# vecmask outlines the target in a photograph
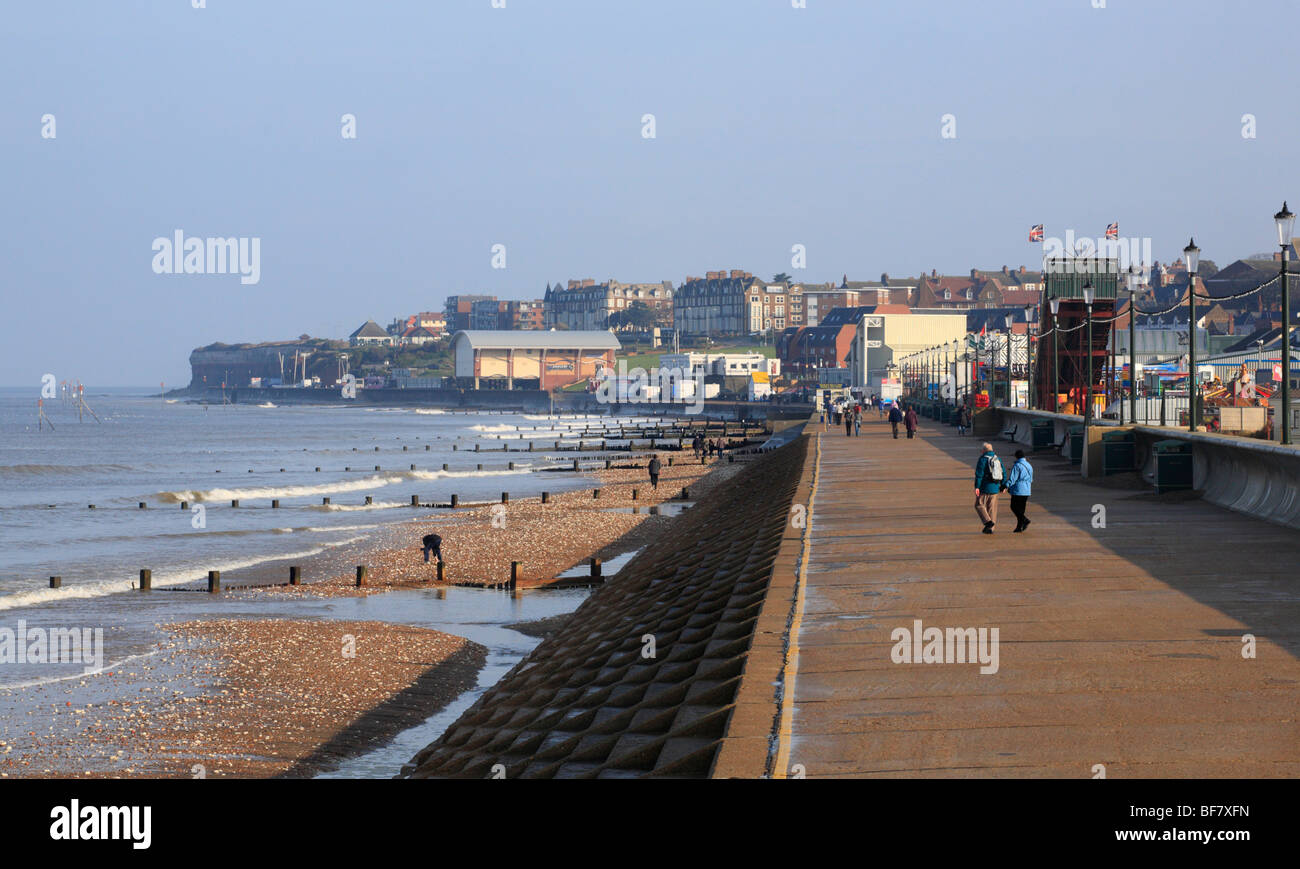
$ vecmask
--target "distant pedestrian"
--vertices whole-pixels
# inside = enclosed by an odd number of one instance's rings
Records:
[[[1033,476],[1033,468],[1026,458],[1023,450],[1016,450],[1015,455],[1017,460],[1008,472],[1005,487],[1010,495],[1010,506],[1018,521],[1013,533],[1023,532],[1032,522],[1026,515],[1027,503],[1031,495]]]
[[[997,517],[997,498],[1003,484],[1003,469],[1000,461],[990,443],[986,442],[981,445],[983,451],[976,465],[975,474],[975,510],[984,524],[983,533],[993,535]]]
[[[441,551],[441,546],[442,538],[437,533],[431,533],[422,538],[423,555],[425,563],[429,563],[431,554],[435,556],[438,563],[443,563],[443,557]]]
[[[861,407],[855,407],[853,418],[854,436],[860,436],[860,431],[863,412]]]
[[[909,405],[904,416],[904,422],[908,439],[913,439],[918,425],[918,417],[914,407]]]
[[[904,417],[897,404],[895,402],[891,407],[888,415],[888,419],[891,425],[893,438],[898,439],[899,433],[898,424],[903,421]]]
[[[649,477],[651,482],[652,488],[656,490],[661,469],[661,464],[657,454],[652,456],[648,466]]]
[[[844,411],[843,420],[845,427],[846,436],[853,436],[853,414],[851,408],[846,406]]]
[[[966,434],[970,421],[968,408],[964,405],[958,407],[957,416],[957,427],[959,436],[963,436]]]

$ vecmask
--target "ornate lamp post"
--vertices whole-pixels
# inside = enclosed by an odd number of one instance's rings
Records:
[[[1199,250],[1192,239],[1184,250],[1184,255],[1189,277],[1189,384],[1188,388],[1190,409],[1189,414],[1189,431],[1196,431],[1200,421],[1199,394],[1199,379],[1196,366],[1196,321],[1195,278],[1199,262]]]
[[[1031,325],[1031,319],[1034,306],[1028,303],[1025,307],[1026,338],[1027,402],[1028,409],[1033,409],[1034,399],[1033,339]]]
[[[1085,284],[1082,290],[1086,313],[1087,323],[1087,344],[1086,351],[1088,355],[1086,400],[1084,416],[1085,431],[1090,424],[1093,406],[1093,345],[1092,310],[1095,297],[1095,291],[1089,279]]]
[[[1052,398],[1052,410],[1059,413],[1059,325],[1058,318],[1060,302],[1060,297],[1054,297],[1048,301],[1052,315],[1053,353],[1053,384],[1054,390]]]
[[[1006,407],[1015,407],[1012,384],[1012,327],[1014,320],[1014,316],[1010,314],[1005,315],[1006,335]]]
[[[1281,444],[1291,445],[1290,368],[1290,301],[1288,275],[1289,250],[1295,217],[1284,201],[1283,209],[1274,216],[1281,253],[1280,277],[1281,285],[1282,327],[1281,362],[1282,369]]]
[[[1129,360],[1130,376],[1129,380],[1130,390],[1130,415],[1132,423],[1137,424],[1136,340],[1136,330],[1135,326],[1137,312],[1136,303],[1139,289],[1141,284],[1142,276],[1138,266],[1134,264],[1126,277],[1130,305],[1129,318]]]

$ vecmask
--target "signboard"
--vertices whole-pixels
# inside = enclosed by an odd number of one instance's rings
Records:
[[[1282,367],[1280,363],[1273,366],[1273,380],[1276,382],[1280,382],[1282,378]]]

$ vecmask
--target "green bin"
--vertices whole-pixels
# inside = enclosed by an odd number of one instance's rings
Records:
[[[1189,490],[1193,488],[1193,454],[1191,444],[1180,440],[1169,439],[1156,442],[1152,448],[1155,461],[1155,481],[1157,494],[1180,490]]]
[[[952,406],[946,404],[942,406],[942,411],[941,422],[944,424],[954,424],[954,410]]]
[[[1069,427],[1069,437],[1071,461],[1071,465],[1081,465],[1082,459],[1084,440],[1084,425],[1074,425]]]
[[[1034,451],[1054,447],[1055,427],[1051,420],[1033,420],[1031,424],[1032,448]]]
[[[1133,471],[1136,467],[1136,442],[1135,435],[1129,431],[1116,431],[1103,433],[1103,475],[1108,475]]]

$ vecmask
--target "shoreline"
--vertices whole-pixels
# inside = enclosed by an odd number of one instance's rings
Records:
[[[308,777],[389,741],[404,729],[429,718],[474,686],[486,659],[486,648],[465,638],[426,628],[366,621],[221,618],[160,626],[167,636],[153,662],[99,675],[113,681],[85,702],[55,703],[18,733],[6,733],[0,744],[0,778],[131,778]]]
[[[11,726],[0,731],[0,777],[192,777],[196,768],[206,777],[298,777],[314,775],[386,744],[404,729],[429,720],[476,685],[488,648],[452,633],[403,623],[402,616],[386,623],[333,619],[323,613],[295,614],[294,599],[363,598],[382,592],[438,588],[439,599],[453,586],[489,587],[509,577],[509,561],[527,559],[520,575],[519,591],[591,584],[589,576],[566,580],[558,575],[594,556],[603,560],[666,542],[677,516],[667,514],[687,486],[692,501],[742,472],[749,464],[717,457],[702,464],[666,450],[658,491],[651,489],[644,465],[652,453],[629,456],[621,467],[588,471],[592,478],[585,488],[551,494],[545,506],[538,496],[383,523],[363,540],[300,559],[304,584],[288,587],[285,559],[224,574],[220,597],[189,586],[200,612],[186,605],[180,621],[167,621],[171,600],[155,599],[162,637],[143,658],[109,673],[58,684],[0,692]],[[385,663],[375,663],[364,686],[349,683],[347,670],[336,670],[340,636],[351,632],[384,637]],[[433,529],[444,536],[445,583],[432,581],[436,565],[423,563],[418,538]],[[502,620],[500,627],[534,639],[554,631],[569,618],[566,613],[536,620]],[[329,685],[329,693],[308,705],[293,691],[303,685]],[[355,588],[355,564],[368,565],[368,586]],[[266,599],[267,614],[248,613],[245,603]],[[201,615],[207,603],[220,605],[221,615]],[[280,717],[292,709],[304,723]],[[260,589],[232,587],[276,582]]]

